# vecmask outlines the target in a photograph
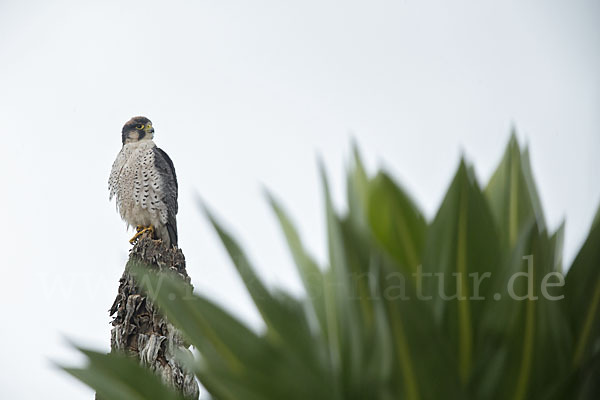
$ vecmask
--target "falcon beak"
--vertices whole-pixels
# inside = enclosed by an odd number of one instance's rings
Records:
[[[150,123],[148,123],[145,128],[146,135],[147,134],[152,134],[154,133],[154,129]]]

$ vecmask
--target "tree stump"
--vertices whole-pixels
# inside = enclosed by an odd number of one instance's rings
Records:
[[[174,272],[193,289],[185,267],[185,257],[180,249],[165,246],[162,241],[153,239],[144,234],[130,251],[129,261],[121,278],[117,296],[109,312],[113,317],[111,335],[111,351],[117,351],[139,359],[140,363],[161,377],[164,382],[188,399],[199,399],[199,387],[194,374],[175,360],[175,354],[181,351],[190,351],[182,336],[144,295],[139,288],[129,270],[130,264],[143,262],[158,272]]]

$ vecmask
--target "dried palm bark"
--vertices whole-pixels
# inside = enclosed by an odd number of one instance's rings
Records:
[[[165,383],[180,393],[187,399],[197,399],[199,395],[199,388],[193,373],[176,361],[175,354],[182,351],[189,352],[189,345],[185,343],[182,336],[144,295],[130,272],[130,266],[141,262],[159,272],[174,272],[193,289],[185,267],[185,257],[180,249],[165,246],[162,241],[143,236],[137,242],[131,250],[129,260],[121,278],[117,297],[109,311],[113,317],[111,335],[111,350],[121,352],[139,359],[140,363],[159,375]]]

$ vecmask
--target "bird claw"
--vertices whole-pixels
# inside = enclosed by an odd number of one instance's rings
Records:
[[[149,233],[152,238],[154,235],[154,227],[151,225],[147,227],[139,225],[136,227],[137,233],[129,240],[130,244],[134,244],[141,236],[147,233]]]

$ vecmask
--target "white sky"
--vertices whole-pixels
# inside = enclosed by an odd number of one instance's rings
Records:
[[[110,2],[1,0],[0,5],[0,135],[3,152],[0,162],[2,228],[0,234],[3,314],[0,398],[22,399],[41,398],[72,399],[91,398],[91,391],[50,366],[50,359],[78,363],[64,336],[96,348],[109,349],[108,314],[127,255],[129,233],[108,199],[107,177],[120,145],[120,128],[133,115],[149,116],[156,129],[155,141],[173,158],[180,181],[180,244],[188,259],[188,270],[197,288],[254,325],[258,319],[228,259],[193,200],[195,190],[218,212],[241,240],[267,282],[299,292],[299,284],[276,223],[261,193],[262,184],[276,192],[295,219],[309,247],[322,261],[325,257],[323,210],[315,156],[321,154],[329,171],[337,203],[343,206],[344,171],[350,157],[350,138],[355,136],[371,171],[384,164],[415,197],[429,218],[434,215],[462,153],[475,164],[479,178],[486,181],[501,156],[512,124],[532,151],[532,162],[548,221],[553,229],[566,217],[566,255],[570,261],[583,239],[600,200],[598,179],[600,138],[600,3],[596,1],[315,1],[234,1]]]

